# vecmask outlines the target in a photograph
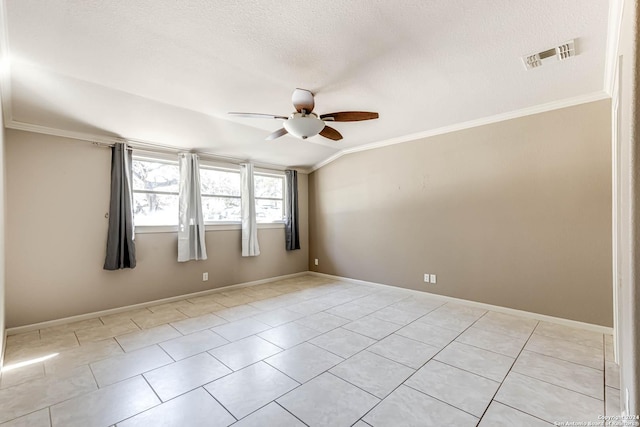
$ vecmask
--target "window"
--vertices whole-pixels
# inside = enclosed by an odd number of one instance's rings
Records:
[[[284,177],[279,175],[262,174],[254,173],[254,183],[256,214],[258,222],[275,222],[284,220],[283,202],[284,196]]]
[[[136,226],[175,226],[178,222],[179,167],[176,161],[138,157],[133,159],[132,167],[133,177],[134,220]],[[200,164],[201,192],[204,222],[209,224],[241,221],[241,195],[240,174],[238,170],[206,166]],[[284,176],[275,174],[254,173],[254,183],[256,214],[258,223],[269,223],[282,221],[284,217]]]
[[[200,168],[201,188],[201,193],[203,209],[204,222],[237,221],[241,221],[240,173],[236,171],[208,168],[201,166]]]
[[[178,200],[179,170],[177,162],[157,160],[134,159],[132,163],[133,181],[133,212],[136,226],[162,225],[178,225]]]

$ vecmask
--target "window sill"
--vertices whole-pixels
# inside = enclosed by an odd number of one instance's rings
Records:
[[[178,228],[175,224],[171,226],[135,226],[135,234],[167,233],[177,233]],[[230,222],[226,223],[210,224],[205,224],[205,232],[218,231],[241,230],[241,224],[238,222]],[[266,223],[258,223],[258,229],[277,229],[284,228],[284,221],[278,221],[280,222]]]

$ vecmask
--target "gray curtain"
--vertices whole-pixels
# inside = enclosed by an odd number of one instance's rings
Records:
[[[286,250],[295,250],[300,249],[299,236],[299,228],[298,224],[299,220],[298,211],[298,196],[297,175],[297,171],[293,170],[285,170],[286,184],[285,230]]]
[[[104,270],[115,270],[127,268],[135,268],[136,264],[135,251],[132,201],[132,152],[122,143],[116,143],[112,148],[111,177],[111,194],[109,212],[109,222],[106,255],[104,266]]]

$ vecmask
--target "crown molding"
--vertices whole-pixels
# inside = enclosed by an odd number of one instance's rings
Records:
[[[620,35],[621,31],[624,6],[624,0],[611,0],[609,6],[607,41],[605,54],[604,73],[604,80],[603,84],[605,92],[610,96],[613,94],[617,59],[618,55]]]
[[[460,123],[422,132],[415,133],[342,150],[308,168],[300,167],[292,168],[302,173],[309,174],[347,154],[355,153],[416,140],[498,122],[582,104],[612,97],[621,26],[624,0],[611,0],[609,7],[607,41],[603,90],[584,95],[552,102],[510,112]],[[110,144],[127,141],[135,148],[152,151],[185,151],[185,149],[146,141],[78,132],[37,125],[13,120],[11,96],[10,63],[9,41],[5,0],[0,0],[0,100],[2,107],[5,127],[13,129],[68,138],[102,144]],[[198,153],[216,159],[232,163],[246,162],[248,160],[219,156],[214,153],[200,152]],[[260,167],[282,170],[285,166],[266,163],[251,162]]]
[[[574,97],[513,111],[464,122],[431,130],[406,135],[342,150],[338,152],[326,159],[316,164],[311,168],[311,172],[315,171],[323,167],[345,155],[403,143],[471,128],[541,113],[610,98],[610,95],[604,91],[598,91],[588,94]]]
[[[126,142],[129,146],[135,150],[160,153],[175,153],[189,151],[187,148],[171,146],[157,143],[150,141],[114,136],[109,136],[80,132],[66,130],[17,121],[10,118],[5,123],[5,127],[11,129],[61,137],[102,145],[111,145]],[[237,164],[246,162],[250,162],[259,168],[275,170],[296,169],[299,173],[308,174],[312,171],[308,168],[294,167],[290,168],[286,166],[244,159],[221,156],[214,153],[203,151],[197,151],[198,154],[209,159],[228,163]]]
[[[125,139],[116,137],[93,134],[66,130],[17,121],[10,118],[5,123],[5,127],[11,129],[36,133],[67,138],[77,140],[101,144],[110,145],[120,142],[125,142]]]
[[[448,133],[517,118],[568,107],[610,98],[609,94],[604,91],[600,91],[589,94],[565,99],[510,112],[469,121],[422,132],[415,133],[342,150],[325,159],[309,168],[293,167],[300,173],[309,174],[348,154],[375,149]],[[5,111],[5,127],[12,129],[62,137],[100,144],[111,145],[118,142],[127,142],[135,149],[151,151],[176,152],[185,151],[185,148],[164,145],[153,142],[114,136],[107,136],[66,130],[16,121],[10,117],[6,119],[7,114],[10,110]],[[200,154],[218,160],[235,164],[250,161],[245,159],[226,157],[207,152],[197,152]],[[283,170],[285,166],[251,161],[256,166],[268,169]],[[5,95],[3,91],[3,109]]]

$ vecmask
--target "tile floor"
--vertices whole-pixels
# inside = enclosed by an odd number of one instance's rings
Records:
[[[231,289],[189,299],[58,326],[8,337],[4,371],[0,379],[0,427],[144,426],[361,426],[549,426],[558,421],[596,421],[599,415],[619,414],[619,374],[612,355],[611,336],[442,301],[420,292],[337,281],[313,276],[303,276],[250,287]],[[19,362],[37,361],[17,368]]]

